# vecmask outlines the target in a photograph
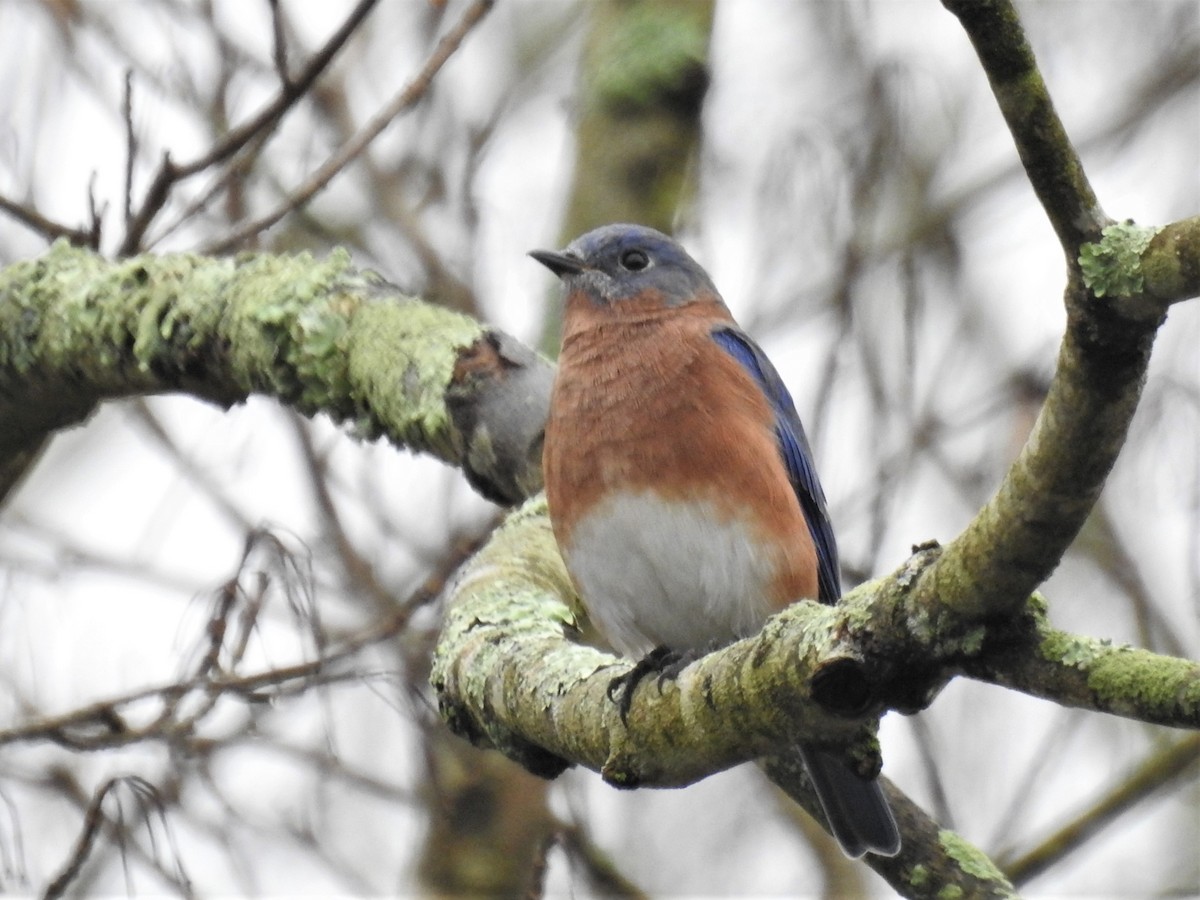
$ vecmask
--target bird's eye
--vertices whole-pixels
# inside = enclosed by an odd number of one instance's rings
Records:
[[[649,259],[646,253],[640,250],[633,249],[625,251],[620,257],[619,261],[622,267],[631,271],[639,271],[645,269],[649,264]]]

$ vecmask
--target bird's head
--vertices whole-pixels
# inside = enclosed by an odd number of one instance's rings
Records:
[[[564,282],[569,302],[579,296],[598,307],[610,307],[616,313],[624,306],[676,307],[699,302],[722,303],[708,274],[680,245],[666,235],[648,227],[630,224],[613,224],[593,230],[576,239],[563,252],[536,250],[529,254],[548,268]]]

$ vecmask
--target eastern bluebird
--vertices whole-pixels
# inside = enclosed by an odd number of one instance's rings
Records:
[[[556,539],[591,621],[616,650],[630,656],[694,652],[755,634],[769,615],[802,598],[833,604],[841,595],[835,539],[805,433],[789,393],[768,358],[734,320],[707,273],[674,240],[648,227],[617,223],[576,238],[564,252],[535,251],[530,254],[565,282],[566,300],[562,346],[545,435],[543,463],[550,516]],[[839,757],[809,746],[799,748],[834,835],[849,856],[898,853],[901,839],[879,783],[859,777]],[[626,703],[637,680],[626,685]]]

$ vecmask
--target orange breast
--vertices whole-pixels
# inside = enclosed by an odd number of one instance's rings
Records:
[[[720,524],[734,523],[751,534],[771,561],[773,576],[765,586],[764,613],[801,598],[818,596],[816,553],[806,523],[777,450],[771,406],[748,373],[709,337],[715,322],[730,319],[723,306],[698,304],[668,310],[632,310],[619,317],[584,305],[570,309],[547,428],[543,462],[552,522],[570,569],[572,556],[588,552],[574,544],[577,529],[605,498],[620,492],[635,495],[649,491],[662,500],[704,504]],[[580,584],[585,604],[593,603]]]

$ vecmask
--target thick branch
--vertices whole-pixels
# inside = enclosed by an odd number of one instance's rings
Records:
[[[813,701],[807,684],[822,661],[840,657],[836,623],[849,616],[849,610],[802,603],[769,625],[752,641],[743,641],[702,658],[656,690],[651,678],[637,691],[626,724],[606,692],[613,679],[630,668],[631,662],[566,639],[574,629],[574,591],[554,541],[544,499],[539,496],[513,515],[460,574],[449,594],[446,621],[439,640],[431,678],[450,726],[476,743],[497,748],[542,772],[557,773],[565,764],[559,757],[594,768],[619,787],[682,785],[757,756],[803,732],[843,743],[861,734],[863,718],[835,718]]]
[[[869,723],[882,704],[905,711],[925,707],[949,678],[959,672],[1059,702],[1158,724],[1200,726],[1200,665],[1064,633],[1046,623],[1044,602],[1034,599],[1015,615],[972,627],[925,593],[921,573],[936,565],[938,549],[926,547],[891,577],[859,586],[833,608],[799,602],[771,619],[759,635],[701,658],[656,690],[652,680],[638,689],[626,724],[607,693],[611,680],[627,671],[631,663],[577,643],[575,594],[556,547],[543,499],[537,498],[515,513],[463,570],[447,594],[447,619],[437,647],[431,679],[444,717],[453,729],[480,746],[495,747],[537,773],[552,777],[574,762],[595,769],[616,786],[676,786],[760,755],[771,778],[815,815],[819,809],[792,748],[798,739],[851,745],[850,756],[866,772],[879,765]],[[903,852],[893,860],[870,857],[868,863],[906,896],[935,897],[943,887],[972,884],[977,896],[1012,896],[1013,888],[979,850],[939,826],[891,785],[885,783],[905,836]],[[832,671],[845,687],[847,670],[859,680],[864,701],[858,710],[832,714],[822,699],[821,681]]]
[[[308,256],[241,255],[231,260],[189,255],[143,256],[114,263],[60,241],[41,259],[14,264],[0,274],[0,473],[20,468],[8,463],[36,447],[49,432],[84,420],[102,399],[179,391],[229,407],[253,393],[270,395],[309,415],[321,412],[350,423],[363,438],[388,437],[392,442],[459,465],[486,496],[511,502],[540,487],[540,438],[552,375],[550,365],[514,340],[462,316],[405,296],[377,275],[354,269],[343,252],[319,262]]]
[[[515,513],[461,573],[447,595],[447,619],[439,640],[431,677],[443,716],[454,730],[481,746],[495,747],[535,771],[551,777],[573,762],[589,766],[619,787],[680,785],[765,753],[767,774],[813,813],[819,809],[793,748],[799,738],[836,745],[851,742],[850,756],[865,771],[876,771],[879,763],[870,724],[879,711],[874,694],[929,701],[929,666],[948,669],[982,639],[977,634],[960,642],[941,635],[922,609],[911,611],[904,596],[928,558],[921,554],[895,577],[860,587],[835,607],[799,602],[770,620],[759,635],[703,657],[657,688],[652,679],[638,689],[626,724],[606,692],[613,678],[629,670],[630,663],[573,641],[575,595],[555,543],[543,499],[537,498]],[[943,829],[893,787],[887,786],[905,833],[904,850],[895,860],[871,858],[867,861],[907,896],[935,897],[943,887],[974,884],[978,896],[1010,896],[1013,890],[982,853]],[[867,699],[854,713],[832,714],[819,701],[822,673],[858,669]],[[926,661],[913,664],[920,656],[913,634],[926,640]],[[886,660],[877,674],[864,659]]]

